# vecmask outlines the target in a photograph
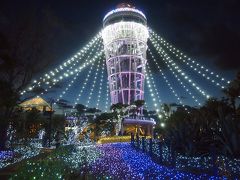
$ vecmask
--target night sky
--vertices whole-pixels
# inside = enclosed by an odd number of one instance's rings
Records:
[[[142,11],[147,17],[149,26],[156,32],[194,59],[223,76],[230,80],[234,78],[237,72],[240,68],[240,22],[239,24],[240,14],[239,8],[240,3],[236,0],[205,0],[195,1],[189,0],[181,1],[177,0],[159,1],[155,0],[123,1],[110,1],[104,0],[94,1],[90,0],[86,1],[74,0],[55,1],[51,0],[46,1],[40,0],[30,1],[20,0],[9,0],[5,1],[1,1],[0,14],[0,32],[13,42],[16,37],[17,32],[21,31],[21,27],[25,27],[25,23],[30,27],[36,29],[40,27],[45,31],[40,39],[42,48],[45,53],[42,57],[42,61],[46,60],[48,65],[40,68],[37,77],[69,58],[88,42],[93,36],[101,30],[102,26],[102,19],[107,12],[115,8],[117,4],[124,2],[132,4]],[[168,103],[176,101],[161,78],[158,73],[154,71],[154,75],[160,95],[163,101]],[[191,71],[186,70],[192,78],[196,80],[202,88],[209,92],[210,95],[221,97],[222,95],[221,90],[216,88],[196,74]],[[86,69],[79,77],[78,82],[64,98],[73,103],[88,70]],[[177,84],[174,79],[170,74],[166,67],[163,67],[165,73],[169,75],[169,79],[174,85],[183,101],[190,105],[194,105],[191,100]],[[57,97],[62,89],[48,95],[48,97],[52,96]],[[86,99],[89,91],[85,92],[81,103],[86,103]],[[203,100],[198,93],[194,92],[201,100]],[[149,103],[152,102],[148,96],[146,98]],[[100,105],[103,110],[104,99]],[[94,106],[94,102],[90,102],[90,106]],[[26,44],[23,39],[23,44]]]

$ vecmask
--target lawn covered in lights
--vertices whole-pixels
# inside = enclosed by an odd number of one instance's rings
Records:
[[[114,143],[112,144],[81,146],[75,146],[73,145],[62,147],[53,151],[51,154],[44,158],[26,162],[12,177],[12,179],[23,179],[21,178],[30,179],[74,179],[80,178],[109,179],[172,179],[220,179],[206,174],[198,175],[179,171],[175,169],[159,165],[153,162],[149,156],[136,150],[128,143]]]
[[[58,149],[54,150],[51,154],[44,158],[41,158],[37,160],[30,160],[20,167],[16,173],[12,177],[12,179],[62,179],[69,178],[73,179],[76,177],[81,176],[84,172],[86,175],[87,170],[91,163],[101,156],[100,150],[95,146],[89,145],[91,146],[78,146],[71,145],[67,146],[63,146]]]

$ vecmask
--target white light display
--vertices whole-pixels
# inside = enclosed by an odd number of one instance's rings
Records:
[[[101,61],[98,61],[97,67],[95,71],[95,76],[94,74],[93,81],[90,83],[92,83],[89,94],[88,99],[87,97],[86,107],[88,107],[91,99],[92,99],[93,92],[95,88],[99,72]],[[103,60],[103,59],[104,58],[100,59]]]
[[[154,107],[157,113],[161,112],[160,111],[159,108],[161,108],[163,112],[165,110],[162,107],[162,101],[159,95],[159,93],[156,86],[151,70],[148,64],[146,67],[146,78],[147,86],[149,89],[151,98],[153,102]],[[158,104],[156,99],[156,98],[158,99]]]
[[[109,103],[109,86],[107,80],[106,82],[106,96],[105,105],[104,112],[108,112],[108,108],[110,104]]]
[[[79,51],[76,54],[53,70],[51,70],[47,73],[44,74],[44,76],[40,77],[39,80],[33,80],[33,81],[32,85],[31,85],[21,92],[21,95],[23,95],[27,92],[32,90],[36,87],[40,87],[42,83],[49,85],[50,82],[52,82],[54,86],[55,84],[55,83],[61,80],[65,77],[67,77],[70,75],[76,74],[76,73],[81,66],[79,68],[75,68],[75,70],[70,71],[70,69],[71,69],[78,64],[79,60],[83,59],[84,56],[88,53],[88,55],[91,55],[92,53],[91,51],[89,54],[88,51],[93,49],[94,44],[100,40],[102,32],[99,32],[92,40]],[[55,78],[57,74],[58,74],[63,71],[62,75],[59,76],[59,78]],[[71,65],[71,66],[67,71],[66,69],[66,68]]]
[[[69,91],[70,87],[74,84],[79,75],[81,71],[79,71],[70,82],[65,89],[65,90],[62,91],[58,97],[57,100],[58,101],[63,98],[65,94]],[[99,41],[98,43],[94,45],[92,50],[91,51],[91,52],[95,51],[95,48],[97,52],[100,50],[101,44]],[[89,61],[91,59],[89,58],[85,61]],[[97,45],[97,49],[96,47]]]
[[[193,100],[194,101],[198,104],[197,105],[201,106],[201,102],[200,104],[198,97],[197,99],[190,90],[191,89],[187,88],[183,82],[184,81],[181,81],[179,77],[174,70],[170,67],[168,63],[167,64],[167,65],[170,70],[170,71],[178,81],[181,86],[182,88],[183,86],[183,88],[189,95]]]
[[[84,90],[85,90],[86,86],[87,85],[93,69],[93,66],[91,66],[89,71],[88,72],[88,73],[81,88],[79,93],[75,99],[75,100],[74,104],[77,105],[80,101],[80,99]],[[100,58],[99,56],[98,59]]]
[[[139,23],[131,22],[120,22],[116,23],[106,26],[102,32],[103,42],[104,42],[104,46],[107,47],[109,43],[110,43],[117,39],[126,39],[130,38],[130,39],[134,37],[138,39],[138,41],[142,41],[142,42],[146,43],[149,36],[147,27]]]
[[[201,88],[197,84],[197,83],[192,80],[188,74],[181,69],[180,68],[176,63],[171,60],[171,59],[160,46],[150,38],[151,41],[153,45],[156,49],[159,55],[164,57],[165,58],[161,58],[165,61],[170,63],[172,68],[175,69],[177,73],[181,76],[194,88],[203,96],[208,99],[209,97],[210,99],[210,95],[209,95]]]
[[[100,52],[95,55],[92,59],[87,62],[86,62],[81,66],[78,67],[73,74],[68,75],[65,77],[60,75],[58,79],[57,78],[57,82],[59,82],[66,78],[67,77],[74,75],[75,73],[82,72],[82,70],[83,70],[87,67],[93,63],[103,54],[103,50],[100,51]],[[51,84],[50,86],[47,86],[49,87],[45,89],[45,93],[46,92],[50,89],[52,88]],[[53,83],[54,86],[56,83]],[[42,92],[41,94],[43,94]]]
[[[216,73],[215,73],[208,68],[207,68],[194,60],[193,60],[181,51],[165,40],[151,29],[149,28],[150,37],[151,36],[153,36],[155,40],[156,40],[162,45],[165,47],[172,53],[180,60],[185,63],[185,64],[196,72],[207,80],[211,82],[215,85],[222,88],[226,88],[224,87],[226,86],[221,83],[229,84],[230,82],[225,78]]]
[[[97,96],[97,102],[96,106],[97,110],[99,108],[100,98],[101,100],[102,91],[103,87],[102,89],[103,81],[103,77],[105,69],[105,61],[103,61],[102,65],[101,76],[100,80],[99,89]]]
[[[157,67],[158,70],[161,74],[164,80],[173,94],[176,98],[177,100],[180,104],[181,105],[183,106],[185,110],[189,113],[189,112],[183,103],[176,91],[172,86],[171,84],[165,75],[157,62],[157,61],[151,52],[150,50],[149,52],[153,61]]]
[[[169,65],[169,63],[161,53],[160,55],[163,60],[164,58],[164,62],[170,70],[170,71],[174,76],[177,80],[181,86],[197,104],[197,105],[201,106],[201,104],[198,99],[199,98],[196,98],[190,90],[191,89],[187,88],[183,82],[184,81],[181,81],[179,76],[177,75],[175,70]]]

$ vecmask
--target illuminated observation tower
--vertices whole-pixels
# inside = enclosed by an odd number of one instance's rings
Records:
[[[110,88],[111,100],[112,104],[120,103],[129,105],[136,100],[144,100],[144,73],[146,61],[146,55],[148,35],[147,22],[145,15],[140,11],[134,8],[127,4],[121,4],[118,8],[114,10],[109,12],[104,18],[103,23],[104,29],[102,34],[103,38],[106,60],[108,75],[108,79]]]
[[[112,104],[120,103],[129,105],[138,100],[144,100],[144,86],[146,58],[147,45],[147,41],[149,36],[147,26],[147,20],[144,14],[140,11],[128,4],[119,4],[116,9],[107,13],[103,20],[103,24],[104,28],[102,34],[104,46],[108,76],[111,100]],[[125,118],[125,124],[139,124],[140,119],[134,119],[132,123]],[[140,124],[148,123],[148,121],[144,119]]]

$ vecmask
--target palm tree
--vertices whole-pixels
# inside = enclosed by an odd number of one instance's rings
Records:
[[[137,114],[142,110],[139,108],[143,108],[142,107],[145,103],[145,101],[143,100],[136,100],[136,102],[135,100],[133,104],[136,106],[136,114]],[[142,115],[142,112],[141,113]]]
[[[162,108],[164,112],[165,116],[170,117],[172,110],[172,104],[168,104],[164,103],[162,104]]]
[[[75,108],[77,111],[77,113],[79,117],[83,115],[85,112],[87,108],[82,104],[77,104],[75,107]]]

